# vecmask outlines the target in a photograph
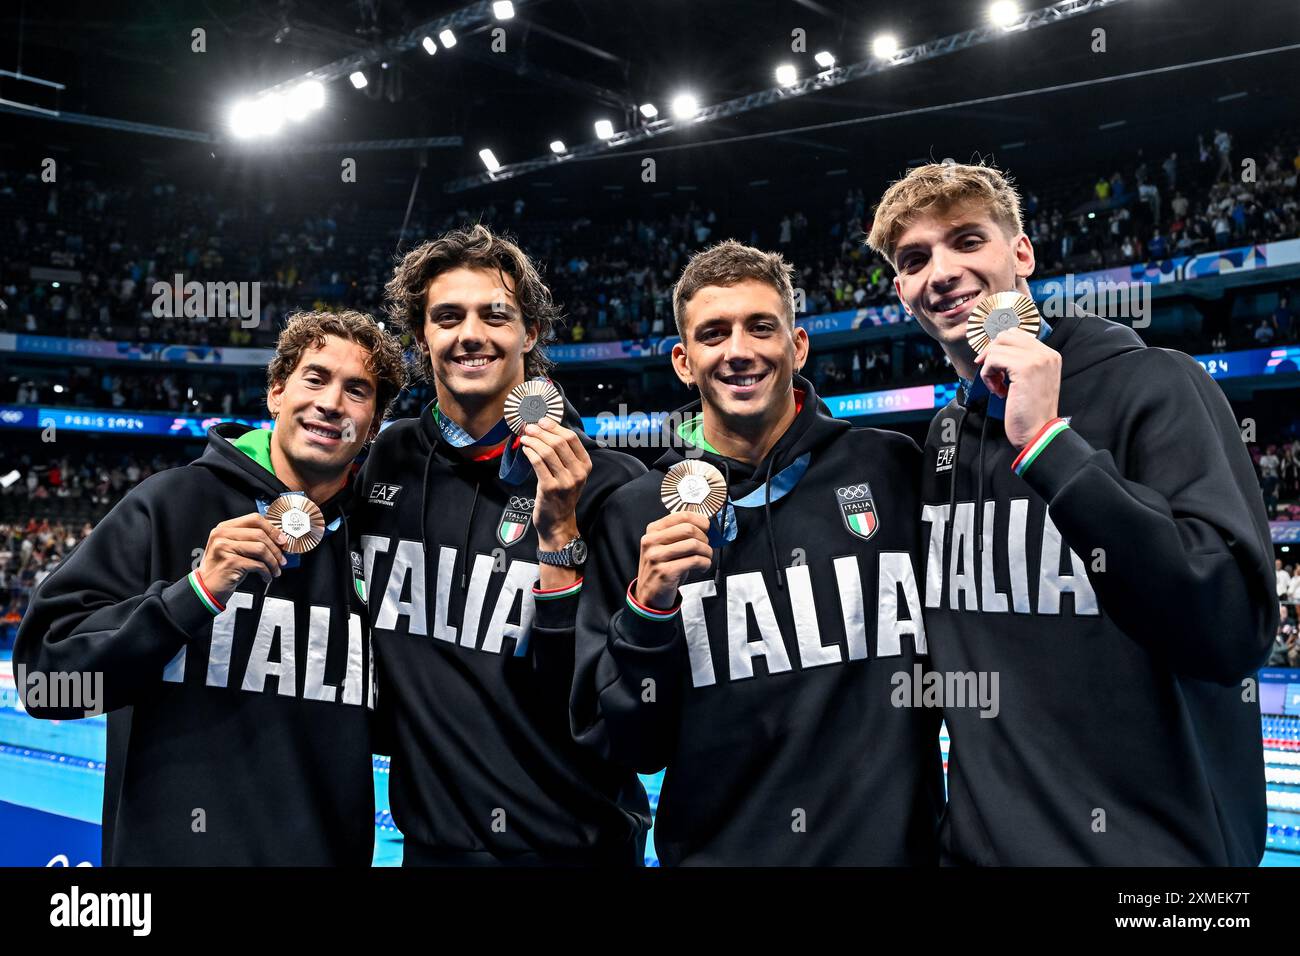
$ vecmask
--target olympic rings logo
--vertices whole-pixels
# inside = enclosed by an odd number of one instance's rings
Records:
[[[844,487],[837,489],[837,496],[846,501],[861,499],[871,497],[868,483],[862,483],[860,484]]]
[[[535,506],[535,499],[512,496],[509,500],[508,509],[531,512]]]

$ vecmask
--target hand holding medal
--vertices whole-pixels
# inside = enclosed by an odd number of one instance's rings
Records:
[[[1018,292],[1013,291],[993,294],[982,299],[971,312],[966,323],[966,338],[977,355],[982,354],[1001,332],[1018,327],[1036,337],[1040,330],[1042,318],[1032,298]]]
[[[972,311],[967,321],[966,336],[976,354],[975,363],[982,379],[991,393],[1005,400],[1003,427],[1007,438],[1016,449],[1023,448],[1048,423],[1057,417],[1061,374],[1061,354],[1037,338],[1043,320],[1031,298],[1019,292],[1003,292],[984,298]]]
[[[676,463],[667,470],[661,485],[661,499],[669,515],[649,524],[642,539],[636,580],[631,598],[645,609],[642,615],[651,615],[669,608],[677,601],[678,589],[689,575],[707,572],[712,565],[713,553],[708,536],[710,520],[727,502],[727,487],[722,473],[713,465],[697,459],[687,459]]]
[[[287,550],[291,539],[260,513],[251,513],[219,523],[210,532],[200,563],[194,570],[205,593],[223,605],[248,574],[259,575],[268,585],[279,576],[288,561]]]

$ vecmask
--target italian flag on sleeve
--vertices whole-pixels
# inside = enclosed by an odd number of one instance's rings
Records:
[[[1017,475],[1023,475],[1038,456],[1049,444],[1056,437],[1069,427],[1069,420],[1064,418],[1055,418],[1044,425],[1037,435],[1027,443],[1020,453],[1012,463],[1012,468]]]

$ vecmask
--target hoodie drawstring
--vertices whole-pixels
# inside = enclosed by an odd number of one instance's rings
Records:
[[[769,461],[766,471],[764,483],[764,509],[765,529],[773,568],[779,589],[784,590],[784,576],[780,563],[771,513],[771,483],[780,455],[775,453]],[[730,496],[730,469],[726,458],[720,458],[724,476],[724,482],[728,490],[728,497],[719,513],[720,521],[720,541],[717,550],[714,578],[715,585],[720,585],[723,563],[723,550],[726,546],[727,536],[728,518],[733,512]]]
[[[423,559],[427,567],[428,559],[426,541],[426,526],[428,511],[427,507],[431,469],[434,455],[432,448],[426,460],[422,481],[422,491],[420,517],[420,537]]]
[[[948,516],[948,526],[951,527],[953,520],[957,488],[958,469],[962,432],[968,411],[965,406],[961,406],[961,414],[955,418],[957,429],[951,473],[949,509]],[[945,551],[947,545],[945,540]]]
[[[349,596],[349,602],[347,606],[351,608],[351,595],[357,592],[353,582],[352,572],[351,541],[346,514],[346,509],[340,508],[340,514],[342,521],[341,529],[344,546],[345,558],[343,572],[345,579],[345,590]]]
[[[941,568],[946,560],[949,553],[950,543],[953,533],[955,506],[957,490],[959,457],[962,435],[968,409],[962,404],[960,415],[955,418],[957,430],[952,465],[950,483],[950,493],[948,517],[944,532],[944,539],[942,543],[943,550],[941,558]]]
[[[715,587],[720,586],[723,563],[723,551],[726,545],[727,537],[727,521],[731,512],[730,503],[730,475],[729,464],[725,458],[720,458],[724,475],[724,485],[726,489],[726,498],[720,511],[721,518],[720,527],[720,542],[717,550],[714,580]]]
[[[977,497],[974,521],[976,545],[977,551],[983,553],[983,500],[985,437],[990,416],[986,407],[980,430],[978,461]]]
[[[771,515],[771,484],[774,466],[779,455],[775,453],[769,461],[765,482],[765,500],[764,504],[766,531],[775,573],[779,589],[784,591],[784,578],[779,559],[776,544]]]
[[[469,565],[469,549],[474,517],[481,490],[481,482],[476,479],[474,496],[466,525],[462,550],[463,559],[460,580],[460,586],[463,591],[467,585],[467,573]]]

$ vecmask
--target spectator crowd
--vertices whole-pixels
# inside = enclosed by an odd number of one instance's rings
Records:
[[[350,307],[379,314],[384,283],[391,272],[401,213],[351,202],[314,210],[308,200],[219,196],[166,183],[112,186],[78,178],[52,186],[34,176],[0,173],[0,254],[11,264],[80,272],[80,281],[17,280],[11,268],[0,292],[0,324],[5,330],[81,338],[219,346],[270,346],[285,314],[299,308]],[[583,215],[559,221],[536,216],[522,197],[503,207],[436,209],[425,205],[404,236],[421,237],[476,218],[515,235],[537,261],[568,317],[561,340],[577,342],[637,339],[672,333],[671,286],[692,252],[728,236],[782,251],[795,266],[805,313],[815,314],[891,302],[892,269],[862,244],[875,196],[856,186],[825,208],[797,208],[760,222],[742,202],[722,210],[695,201],[648,216],[595,221]],[[1296,185],[1300,162],[1296,131],[1280,131],[1271,142],[1241,148],[1227,130],[1198,135],[1195,148],[1148,158],[1141,149],[1110,173],[1021,186],[1026,230],[1035,243],[1039,275],[1084,271],[1300,235]],[[188,282],[259,282],[257,326],[240,316],[158,317],[154,286],[179,274]],[[1274,342],[1296,336],[1288,306],[1282,321],[1267,321]],[[1254,163],[1248,176],[1240,161]]]

